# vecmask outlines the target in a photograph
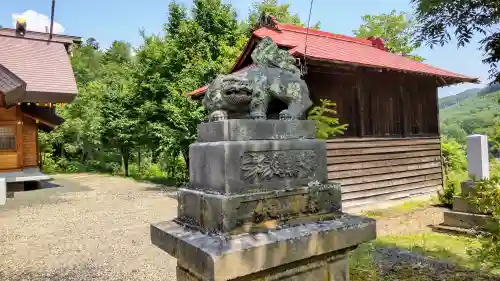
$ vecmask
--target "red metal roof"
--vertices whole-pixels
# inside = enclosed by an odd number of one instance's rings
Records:
[[[372,45],[372,41],[318,31],[314,31],[310,30],[307,42],[307,57],[309,58],[334,62],[340,62],[370,67],[384,68],[402,71],[415,72],[425,74],[469,80],[476,80],[474,78],[440,69],[414,60],[406,57],[382,50]],[[307,29],[305,28],[289,25],[279,25],[282,33],[266,28],[261,28],[255,31],[254,35],[260,38],[266,37],[270,37],[279,45],[293,46],[295,48],[289,52],[295,55],[299,54],[304,56],[304,47]]]
[[[76,96],[77,92],[77,88],[75,79],[71,65],[69,56],[64,43],[52,41],[20,37],[7,36],[0,33],[0,64],[23,80],[26,84],[27,98],[34,102],[56,102],[60,103],[71,102]]]
[[[417,74],[422,74],[448,78],[452,78],[461,82],[477,82],[476,78],[469,77],[441,69],[413,60],[409,58],[386,51],[377,39],[369,40],[331,33],[317,30],[309,29],[309,34],[307,38],[307,59],[318,60],[334,63],[348,64],[353,65],[398,71],[411,72]],[[263,27],[253,32],[253,36],[260,39],[266,37],[271,37],[277,45],[291,48],[289,51],[294,57],[304,57],[307,28],[292,25],[278,24],[278,30],[267,27]],[[237,70],[248,54],[246,49],[243,54],[236,63],[233,71]],[[207,85],[188,94],[189,96],[204,94]],[[253,44],[248,44],[246,48],[251,48]]]

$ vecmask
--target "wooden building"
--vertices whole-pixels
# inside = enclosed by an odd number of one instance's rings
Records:
[[[34,182],[49,178],[41,173],[39,168],[40,160],[38,140],[38,130],[50,131],[63,122],[62,118],[55,114],[55,104],[70,103],[76,97],[77,88],[70,61],[71,46],[75,43],[81,41],[79,37],[60,35],[54,35],[49,38],[49,34],[27,31],[21,31],[17,29],[1,28],[0,33],[0,179],[7,183],[7,189],[23,189],[24,182]]]
[[[287,50],[307,65],[307,73],[304,78],[309,86],[312,100],[316,103],[323,97],[336,101],[340,122],[349,125],[345,135],[328,140],[328,168],[330,180],[342,183],[343,205],[348,208],[379,202],[405,198],[432,193],[443,185],[440,137],[439,131],[437,91],[439,87],[465,82],[477,82],[477,79],[443,70],[387,51],[382,40],[376,38],[362,39],[315,30],[308,30],[307,49],[305,48],[307,29],[298,26],[279,24],[273,19],[255,31],[231,71],[236,72],[252,64],[251,52],[261,38],[269,36],[282,48]],[[207,85],[190,93],[193,98],[201,98],[207,89]]]

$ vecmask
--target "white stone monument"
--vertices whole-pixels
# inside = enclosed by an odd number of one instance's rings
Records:
[[[488,139],[486,135],[475,134],[467,137],[467,151],[468,173],[470,178],[479,180],[483,179],[487,179],[489,176]]]

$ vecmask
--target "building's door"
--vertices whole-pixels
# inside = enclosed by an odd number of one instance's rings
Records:
[[[14,169],[19,168],[18,162],[17,147],[17,121],[0,121],[0,171],[5,170],[10,170]]]

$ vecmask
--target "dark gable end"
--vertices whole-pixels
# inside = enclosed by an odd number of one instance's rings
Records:
[[[25,97],[26,83],[16,75],[4,66],[0,64],[0,102],[2,106],[9,107],[16,104],[18,100],[22,100]]]

